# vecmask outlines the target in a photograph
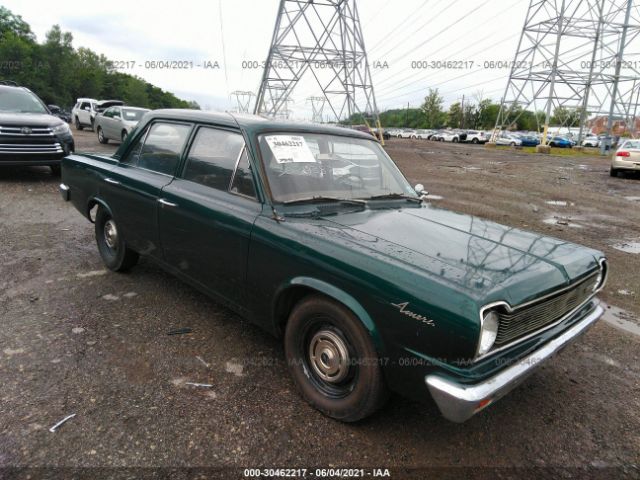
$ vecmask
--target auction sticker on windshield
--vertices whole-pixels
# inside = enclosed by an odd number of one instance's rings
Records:
[[[271,150],[276,160],[279,164],[288,163],[316,163],[315,158],[303,136],[283,135],[271,135],[264,137]]]

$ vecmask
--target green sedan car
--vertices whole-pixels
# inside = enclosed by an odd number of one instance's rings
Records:
[[[585,331],[603,314],[596,296],[606,281],[607,266],[603,253],[563,241],[436,208],[426,202],[422,186],[411,186],[378,142],[369,135],[349,129],[306,124],[280,123],[259,117],[180,110],[157,110],[146,115],[113,156],[90,154],[68,156],[63,160],[61,194],[94,224],[98,250],[107,268],[117,272],[132,269],[141,254],[254,323],[282,338],[289,371],[302,397],[324,414],[342,421],[357,421],[375,412],[392,391],[420,400],[433,398],[445,418],[461,423],[506,394],[549,358]]]

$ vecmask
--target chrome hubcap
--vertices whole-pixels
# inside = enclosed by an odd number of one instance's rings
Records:
[[[349,370],[349,356],[347,347],[343,339],[333,331],[329,330],[321,330],[312,337],[309,348],[309,357],[311,366],[317,375],[326,382],[335,383],[339,383],[347,377]]]
[[[108,220],[104,226],[104,234],[105,242],[110,249],[116,249],[118,237],[118,234],[115,223],[111,220]]]

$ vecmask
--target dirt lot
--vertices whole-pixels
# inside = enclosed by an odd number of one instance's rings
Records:
[[[394,139],[386,148],[410,180],[428,186],[433,204],[602,249],[610,259],[612,273],[602,300],[613,306],[604,320],[503,400],[461,426],[443,420],[432,403],[416,404],[395,396],[379,414],[356,425],[342,425],[323,416],[299,399],[287,374],[280,343],[144,260],[127,276],[105,272],[94,243],[92,226],[58,196],[56,180],[46,168],[0,169],[0,385],[0,478],[38,478],[63,472],[93,478],[120,476],[127,478],[161,478],[176,467],[177,478],[243,478],[241,467],[389,467],[392,477],[522,477],[637,478],[640,474],[640,375],[638,321],[640,314],[640,255],[615,249],[615,245],[640,241],[640,178],[609,178],[607,160],[596,157],[549,157],[471,146]],[[99,146],[93,133],[76,134],[78,150],[113,151],[114,146]],[[48,429],[60,419],[75,412],[76,416],[52,434]],[[10,467],[66,467],[77,470],[14,470]],[[184,326],[193,329],[192,334],[169,336],[166,331]],[[208,383],[211,389],[188,386],[187,382]]]

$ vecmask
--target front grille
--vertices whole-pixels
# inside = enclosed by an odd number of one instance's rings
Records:
[[[496,347],[504,345],[531,332],[541,329],[559,320],[588,300],[593,294],[596,288],[600,271],[597,271],[569,289],[547,298],[539,302],[515,309],[510,312],[498,312],[500,317],[497,337],[495,343]]]
[[[0,154],[37,154],[60,153],[65,153],[59,141],[54,143],[0,143]]]
[[[42,127],[20,126],[0,126],[0,136],[19,137],[54,137],[51,127]]]

